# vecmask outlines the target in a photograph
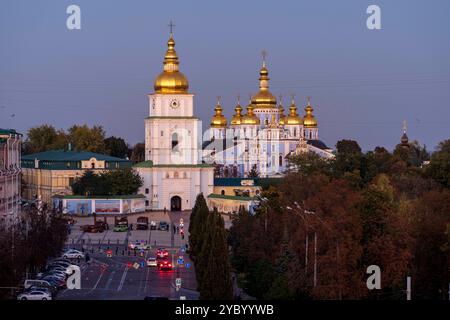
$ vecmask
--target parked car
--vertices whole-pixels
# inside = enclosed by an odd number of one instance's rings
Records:
[[[148,230],[149,226],[149,224],[148,217],[138,217],[137,220],[137,225],[136,229],[139,230]]]
[[[80,251],[74,249],[70,249],[63,254],[63,258],[74,259],[81,259],[85,257],[84,253]]]
[[[36,290],[30,290],[32,291],[27,291],[20,294],[17,297],[18,300],[52,300],[52,295],[48,291]]]
[[[152,230],[156,230],[156,222],[152,220],[150,223],[150,229]]]
[[[163,221],[162,221],[159,223],[158,230],[167,231],[169,228],[169,224],[167,222]]]
[[[128,226],[126,225],[118,225],[114,227],[113,231],[116,232],[124,232],[128,231]]]
[[[38,291],[42,291],[47,292],[52,295],[52,297],[57,294],[57,289],[54,287],[45,287],[33,286],[29,288],[24,290],[23,292]]]
[[[48,275],[46,276],[44,276],[41,280],[47,281],[48,282],[52,285],[58,288],[62,288],[66,286],[66,281],[62,279],[60,279],[54,276]]]
[[[50,284],[50,282],[40,279],[26,279],[24,283],[24,288],[27,289],[28,289],[34,286],[52,288],[50,287],[54,287]]]
[[[156,267],[158,266],[157,261],[158,260],[154,257],[149,257],[147,260],[147,266],[150,267]]]

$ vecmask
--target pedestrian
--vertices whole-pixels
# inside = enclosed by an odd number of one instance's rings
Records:
[[[176,233],[176,228],[174,224],[173,225],[173,233]]]
[[[177,225],[176,230],[177,235],[179,232],[179,227]]]
[[[130,226],[130,230],[133,230],[133,224],[131,222]]]
[[[88,252],[85,256],[85,261],[87,264],[90,260],[90,256]]]

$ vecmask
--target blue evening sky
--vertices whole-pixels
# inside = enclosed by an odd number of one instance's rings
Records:
[[[307,95],[311,97],[319,123],[319,138],[333,147],[338,139],[347,138],[356,139],[365,151],[379,145],[392,149],[401,137],[403,120],[408,121],[408,134],[411,140],[417,139],[431,150],[442,140],[450,137],[450,0],[427,0],[263,1],[182,1],[42,0],[38,1],[2,0],[0,4],[0,127],[14,128],[25,133],[29,127],[49,123],[58,128],[67,128],[74,123],[101,124],[109,135],[123,136],[131,145],[144,140],[144,119],[148,114],[147,94],[153,92],[153,80],[161,70],[168,37],[168,22],[173,19],[176,26],[174,30],[177,51],[180,58],[180,70],[190,79],[190,92],[195,93],[195,112],[203,121],[203,128],[207,128],[218,95],[222,96],[223,106],[228,119],[233,113],[237,94],[241,93],[242,103],[246,105],[248,94],[257,92],[262,49],[267,50],[271,92],[277,96],[283,93],[285,109],[293,92],[302,115]],[[380,5],[382,13],[382,30],[371,31],[366,28],[366,8],[371,4]],[[82,29],[71,31],[66,28],[66,6],[76,4],[81,7]]]

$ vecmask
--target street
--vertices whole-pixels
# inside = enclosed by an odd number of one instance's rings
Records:
[[[187,231],[189,224],[189,213],[173,213],[154,212],[129,216],[129,222],[134,224],[138,216],[148,216],[150,220],[169,222],[169,231],[153,230],[136,230],[125,232],[113,232],[113,218],[109,217],[108,222],[110,229],[102,233],[85,233],[80,230],[80,225],[92,223],[94,218],[74,218],[78,222],[73,226],[67,242],[67,247],[82,250],[89,255],[91,261],[81,263],[81,290],[64,289],[58,293],[56,299],[69,300],[73,299],[100,300],[118,299],[116,300],[141,300],[145,297],[163,297],[179,300],[181,295],[189,300],[198,299],[194,267],[188,256],[182,248],[188,241]],[[162,271],[155,267],[148,267],[146,263],[147,257],[156,257],[156,248],[165,248],[169,253],[168,261],[176,267],[170,271]],[[141,251],[128,249],[128,244],[137,241],[151,245],[150,250]],[[178,226],[180,217],[184,220],[185,239],[178,233],[173,233],[172,223]],[[177,291],[175,284],[176,278],[181,278],[181,287]],[[181,255],[183,259],[182,263],[178,260]],[[112,256],[106,255],[109,249]]]

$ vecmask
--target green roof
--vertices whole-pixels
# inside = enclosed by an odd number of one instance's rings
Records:
[[[212,194],[208,195],[208,198],[226,199],[231,200],[248,201],[254,201],[259,199],[256,197],[251,197],[235,196],[225,195],[215,194]]]
[[[16,135],[14,134],[23,135],[19,133],[14,129],[6,129],[0,128],[0,135]]]
[[[141,162],[134,165],[134,167],[139,168],[198,168],[196,167],[202,168],[206,168],[213,167],[213,165],[211,164],[162,164],[154,165],[152,161],[148,159],[148,161]]]
[[[114,196],[110,195],[100,196],[92,196],[72,195],[57,195],[53,196],[54,198],[71,199],[134,199],[145,198],[145,196],[141,194],[136,194],[138,195],[118,195]]]
[[[124,159],[102,154],[84,151],[79,152],[77,151],[53,150],[48,151],[32,154],[22,156],[22,160],[32,160],[55,161],[83,161],[88,160],[92,158],[97,158],[95,159],[103,161],[126,162],[131,162],[128,160]]]

